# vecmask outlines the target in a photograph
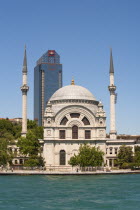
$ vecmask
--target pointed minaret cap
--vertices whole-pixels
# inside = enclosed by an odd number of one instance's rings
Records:
[[[75,85],[75,82],[73,78],[71,81],[71,85]]]
[[[26,46],[25,44],[24,53],[24,57],[23,64],[23,68],[22,72],[25,73],[27,73],[27,64],[26,51]]]
[[[109,73],[114,73],[114,69],[113,60],[112,52],[112,48],[110,48],[110,69]]]

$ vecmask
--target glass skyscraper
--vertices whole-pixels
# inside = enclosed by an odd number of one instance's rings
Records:
[[[60,57],[55,50],[49,50],[44,54],[43,54],[41,58],[37,61],[36,66],[34,69],[34,120],[38,121],[38,125],[43,125],[43,120],[44,112],[46,105],[46,104],[55,91],[62,87],[62,64],[60,64]]]

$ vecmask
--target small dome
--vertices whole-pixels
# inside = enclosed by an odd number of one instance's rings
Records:
[[[96,100],[92,93],[88,90],[85,88],[81,86],[75,85],[67,85],[69,86],[65,86],[59,89],[54,93],[50,99],[50,101],[58,100],[73,99],[88,100]]]

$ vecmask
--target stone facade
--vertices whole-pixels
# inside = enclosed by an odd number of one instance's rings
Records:
[[[87,143],[93,146],[99,147],[104,153],[104,165],[114,167],[114,161],[118,152],[120,146],[123,145],[132,146],[134,152],[135,140],[126,140],[122,139],[106,138],[106,114],[104,110],[101,102],[97,101],[93,95],[86,89],[82,87],[73,84],[73,85],[66,86],[56,91],[50,99],[47,105],[45,110],[44,121],[44,138],[42,142],[43,148],[43,155],[45,162],[46,168],[50,170],[50,168],[54,170],[65,170],[70,168],[68,162],[73,155],[78,153],[79,148],[81,144]]]

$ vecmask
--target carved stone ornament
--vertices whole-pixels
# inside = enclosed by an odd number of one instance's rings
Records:
[[[103,126],[104,122],[104,121],[101,117],[99,120],[99,125],[102,126]]]
[[[102,137],[104,136],[104,130],[99,130],[99,136]]]
[[[51,107],[47,107],[46,110],[46,112],[50,112],[51,111]]]
[[[51,136],[51,130],[47,130],[47,136]]]
[[[47,120],[47,124],[50,124],[51,122],[51,118],[48,118]]]

